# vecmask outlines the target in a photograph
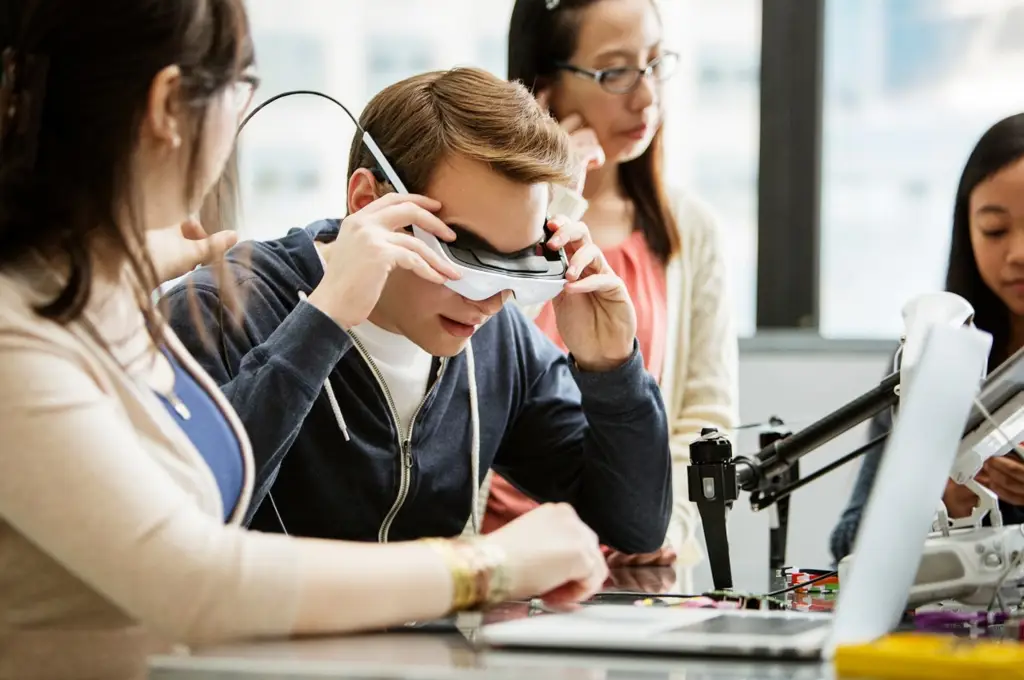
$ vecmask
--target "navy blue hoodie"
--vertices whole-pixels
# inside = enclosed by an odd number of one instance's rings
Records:
[[[411,441],[402,443],[387,401],[373,372],[342,328],[299,296],[311,293],[324,274],[313,240],[333,241],[340,223],[328,219],[291,232],[281,240],[241,244],[227,255],[243,299],[244,317],[239,327],[221,306],[216,275],[206,267],[191,274],[192,294],[181,284],[167,294],[171,326],[208,373],[218,382],[241,418],[252,441],[257,469],[251,528],[264,531],[282,531],[304,536],[370,541],[458,535],[467,523],[472,505],[470,400],[465,353],[434,363],[428,395],[415,421]],[[472,336],[480,418],[478,485],[491,466],[537,501],[568,501],[605,544],[628,553],[655,551],[663,544],[671,509],[671,469],[665,408],[655,381],[645,370],[638,348],[622,367],[603,373],[580,372],[514,305],[507,305]],[[348,432],[346,442],[323,385],[329,378]],[[195,326],[193,307],[201,316],[206,335]],[[272,487],[272,502],[262,502]]]

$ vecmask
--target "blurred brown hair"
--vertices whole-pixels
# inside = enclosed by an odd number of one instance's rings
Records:
[[[205,198],[198,217],[205,231],[210,234],[228,230],[238,231],[242,211],[241,206],[239,148],[236,144],[218,180]],[[240,288],[237,275],[232,269],[233,264],[244,270],[249,269],[253,245],[251,241],[240,241],[230,250],[230,258],[224,257],[216,265],[216,277],[219,285],[218,294],[218,315],[221,334],[229,321],[235,328],[241,328],[244,315],[244,296]],[[218,341],[207,326],[200,308],[192,277],[186,277],[186,286],[190,316],[201,341],[211,350],[218,349],[218,342],[223,340],[223,335]]]
[[[410,192],[422,193],[439,163],[451,155],[482,162],[512,181],[529,184],[542,183],[569,184],[572,174],[568,135],[540,107],[524,86],[504,80],[478,68],[457,68],[413,76],[389,86],[372,98],[360,116],[360,124],[375,140]],[[376,169],[376,161],[357,136],[350,148],[348,175],[360,168]]]
[[[129,268],[139,305],[156,340],[161,326],[150,295],[159,283],[145,243],[147,227],[142,220],[142,203],[132,166],[153,78],[161,69],[174,64],[181,69],[181,96],[190,114],[185,132],[187,167],[185,205],[194,205],[205,138],[205,122],[210,103],[250,65],[254,57],[243,0],[104,0],[95,3],[76,0],[0,0],[0,48],[11,47],[19,59],[45,60],[41,83],[14,82],[14,89],[38,86],[43,93],[32,140],[6,146],[0,161],[0,266],[37,252],[64,263],[67,275],[56,297],[39,308],[39,314],[65,324],[80,317],[91,296],[97,243],[106,243],[104,266]],[[20,146],[33,149],[31,154],[17,153]]]

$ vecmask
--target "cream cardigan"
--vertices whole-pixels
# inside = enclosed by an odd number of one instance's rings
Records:
[[[706,426],[716,427],[730,435],[738,423],[738,343],[728,277],[725,251],[717,221],[707,206],[686,192],[676,191],[671,198],[680,238],[680,251],[666,266],[666,281],[668,317],[665,360],[661,382],[662,393],[669,416],[671,454],[673,459],[673,512],[665,542],[678,553],[676,588],[687,591],[692,588],[692,568],[702,557],[698,533],[700,518],[695,504],[689,501],[687,486],[688,446]],[[540,312],[540,306],[523,310],[532,317]]]
[[[670,420],[670,444],[673,461],[674,508],[666,540],[679,554],[680,589],[691,588],[692,568],[701,558],[700,543],[697,533],[700,523],[699,513],[688,497],[686,469],[689,463],[689,445],[705,426],[717,427],[731,436],[738,422],[738,345],[733,304],[730,294],[725,250],[717,223],[709,209],[695,198],[678,191],[672,199],[681,241],[680,253],[668,263],[666,272],[668,323],[666,353],[661,385]]]
[[[228,525],[224,525],[219,489],[207,464],[142,381],[153,363],[137,359],[148,340],[141,328],[141,316],[131,298],[111,287],[98,289],[86,315],[112,348],[112,358],[80,322],[65,327],[42,319],[30,307],[41,299],[39,275],[0,274],[0,624],[0,678],[145,678],[148,653],[168,650],[174,643],[290,633],[298,601],[298,559],[294,544],[286,537],[242,531],[239,525],[251,493],[254,474],[250,446],[240,422],[215,385],[172,335],[167,347],[215,400],[240,439],[244,463],[244,490]]]

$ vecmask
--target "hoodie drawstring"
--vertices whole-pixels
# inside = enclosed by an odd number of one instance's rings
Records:
[[[479,416],[477,388],[475,377],[475,364],[471,339],[467,344],[465,349],[470,402],[470,412],[472,433],[471,442],[472,507],[471,512],[472,531],[479,536],[481,527],[480,515],[481,511],[479,497],[481,481],[479,471],[479,456],[480,420]]]
[[[328,376],[324,383],[324,386],[330,405],[345,441],[350,441],[348,429]],[[299,300],[307,301],[307,295],[302,291],[298,291]]]

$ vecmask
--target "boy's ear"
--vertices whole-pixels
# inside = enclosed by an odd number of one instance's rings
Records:
[[[349,179],[347,202],[348,214],[352,214],[364,208],[378,198],[378,186],[372,172],[365,168],[358,168]]]

